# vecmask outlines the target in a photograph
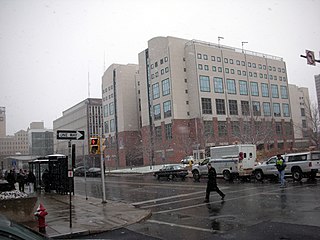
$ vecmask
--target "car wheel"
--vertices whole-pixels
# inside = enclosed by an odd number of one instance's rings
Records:
[[[174,179],[174,175],[172,174],[170,174],[168,178],[168,180],[173,180]]]
[[[199,181],[200,177],[199,171],[197,170],[196,170],[192,172],[194,180],[197,181]]]
[[[262,171],[260,170],[256,170],[254,174],[255,177],[257,181],[262,181],[264,177],[264,175]]]
[[[311,180],[315,180],[316,179],[316,175],[318,175],[314,172],[312,172],[311,174],[310,172],[309,179]]]
[[[223,172],[223,178],[227,181],[231,181],[232,180],[232,176],[230,172],[231,171],[225,170]]]
[[[296,168],[292,170],[292,176],[295,182],[296,181],[300,181],[302,178],[302,172],[300,168]]]

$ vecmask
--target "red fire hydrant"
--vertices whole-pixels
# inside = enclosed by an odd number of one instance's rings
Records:
[[[38,207],[36,212],[33,214],[38,218],[38,222],[39,232],[45,234],[46,234],[46,226],[47,226],[45,221],[45,217],[48,213],[44,207],[43,204],[40,203]]]

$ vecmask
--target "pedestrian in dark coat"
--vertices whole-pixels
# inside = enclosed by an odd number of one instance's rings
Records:
[[[33,172],[31,171],[30,170],[27,176],[27,182],[29,186],[29,193],[33,193],[35,188],[36,182],[36,178]]]
[[[7,178],[6,179],[10,186],[10,187],[12,190],[15,189],[15,184],[14,186],[15,182],[15,177],[13,171],[14,170],[9,170],[11,171],[7,174]]]
[[[24,192],[24,188],[25,182],[26,177],[22,169],[21,168],[17,176],[17,180],[19,187],[19,191]]]
[[[225,194],[218,188],[216,180],[216,172],[214,168],[212,167],[210,163],[207,164],[208,170],[208,179],[206,191],[206,196],[204,202],[208,203],[209,201],[210,193],[211,191],[215,191],[221,196],[221,200],[224,200]]]
[[[49,171],[47,169],[43,172],[42,176],[42,180],[44,185],[45,191],[46,192],[50,192],[50,180]]]

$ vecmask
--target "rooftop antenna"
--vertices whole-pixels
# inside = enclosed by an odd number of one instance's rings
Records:
[[[223,37],[218,36],[218,45],[220,49],[220,40],[225,38]]]

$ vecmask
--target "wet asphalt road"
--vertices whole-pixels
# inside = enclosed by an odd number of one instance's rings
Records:
[[[117,200],[134,204],[136,207],[150,209],[153,215],[145,221],[114,232],[105,233],[95,238],[106,239],[136,239],[133,237],[141,235],[137,239],[262,239],[320,239],[320,187],[319,179],[315,182],[310,183],[305,180],[300,183],[288,179],[287,188],[280,188],[278,184],[266,181],[262,183],[253,181],[249,182],[236,181],[232,183],[219,179],[218,184],[220,188],[226,195],[225,201],[221,201],[219,196],[216,192],[211,192],[210,203],[203,203],[206,185],[206,180],[202,178],[201,182],[195,182],[190,178],[183,182],[179,181],[156,180],[151,175],[139,176],[116,175],[118,176],[106,176],[106,191],[107,199]],[[84,178],[76,178],[75,185],[76,193],[85,195],[85,185],[88,197],[102,197],[101,180],[97,178],[87,178],[86,183]]]

